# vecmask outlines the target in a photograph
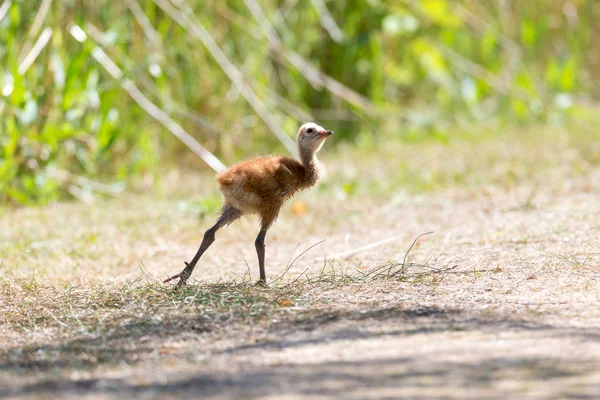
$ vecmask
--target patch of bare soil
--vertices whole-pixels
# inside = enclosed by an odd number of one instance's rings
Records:
[[[278,298],[266,312],[255,315],[181,305],[180,310],[167,314],[157,309],[137,320],[133,317],[115,329],[91,335],[46,333],[36,330],[1,328],[5,336],[0,362],[0,398],[180,399],[184,398],[341,399],[555,399],[559,398],[592,399],[600,398],[600,206],[598,181],[592,177],[546,192],[525,187],[508,191],[490,189],[476,193],[440,193],[417,197],[403,196],[386,203],[363,201],[335,211],[326,204],[295,220],[290,212],[282,216],[267,241],[267,269],[272,280],[284,271],[296,245],[305,248],[326,237],[327,241],[299,259],[284,278],[295,288],[287,303]],[[160,277],[176,271],[194,252],[202,229],[188,235],[191,224],[163,220],[158,210],[149,218],[159,225],[152,240],[142,237],[131,245],[152,242],[150,247],[130,259],[143,259],[147,270]],[[195,272],[195,278],[214,282],[229,272],[241,277],[247,270],[244,259],[255,269],[253,250],[254,224],[243,222],[224,231]],[[436,232],[419,240],[406,260],[428,266],[409,268],[401,279],[334,279],[331,274],[358,276],[393,260],[400,264],[415,237],[428,231]],[[99,217],[96,241],[121,235],[131,241],[131,230],[102,224]],[[359,248],[392,237],[386,244],[324,262],[324,256]],[[129,261],[106,259],[107,269],[124,271]],[[318,204],[315,194],[304,197],[307,204]],[[139,212],[140,222],[144,217],[144,208],[131,203]],[[204,283],[196,283],[195,290],[202,293]],[[260,289],[277,293],[283,288]],[[79,265],[89,262],[84,255]]]

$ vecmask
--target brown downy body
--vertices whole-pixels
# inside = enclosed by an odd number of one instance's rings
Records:
[[[298,148],[300,161],[290,158],[279,156],[268,156],[251,159],[239,163],[218,174],[216,179],[225,198],[225,202],[245,214],[260,214],[264,226],[271,225],[283,203],[294,195],[297,191],[309,188],[317,184],[320,176],[319,164],[316,154],[320,149],[324,140],[332,133],[315,124],[309,123],[301,127],[298,134]]]

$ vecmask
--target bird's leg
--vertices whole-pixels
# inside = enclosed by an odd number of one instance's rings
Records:
[[[258,257],[259,265],[260,278],[257,284],[264,285],[268,284],[267,283],[265,269],[264,265],[265,249],[265,245],[264,240],[266,235],[267,229],[261,229],[255,241],[255,245]]]
[[[202,242],[198,250],[193,258],[190,263],[185,262],[186,267],[180,273],[173,276],[164,281],[165,284],[170,281],[175,279],[180,278],[178,285],[184,285],[191,275],[198,261],[211,244],[215,241],[215,233],[218,229],[218,223],[205,232]]]
[[[267,280],[265,270],[264,260],[265,256],[265,237],[268,230],[272,225],[276,219],[280,208],[282,204],[279,204],[274,207],[271,207],[265,210],[261,214],[261,229],[255,241],[255,247],[258,255],[260,278],[257,284],[267,286]]]
[[[205,232],[202,242],[194,257],[189,263],[185,262],[186,267],[180,273],[170,277],[163,282],[166,283],[172,280],[179,278],[178,285],[184,285],[191,275],[199,259],[215,240],[215,234],[220,228],[229,224],[242,216],[242,213],[237,209],[231,206],[227,205],[223,207],[221,215],[218,219],[214,226],[213,226]]]

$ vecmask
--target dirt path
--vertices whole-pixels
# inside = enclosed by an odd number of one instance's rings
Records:
[[[0,398],[220,398],[467,399],[549,399],[562,398],[595,399],[600,397],[600,209],[598,175],[546,192],[524,187],[510,191],[494,190],[398,197],[390,202],[348,202],[343,212],[334,212],[336,205],[319,203],[313,192],[302,199],[315,208],[297,219],[289,210],[282,216],[268,243],[269,273],[272,279],[282,273],[297,244],[301,250],[327,237],[327,242],[301,258],[286,275],[287,283],[304,272],[315,279],[315,284],[297,283],[288,304],[278,299],[266,313],[247,314],[202,306],[187,308],[184,301],[172,315],[157,308],[114,325],[112,329],[87,335],[62,329],[60,315],[43,330],[4,326],[0,367]],[[114,249],[134,247],[134,253],[109,256],[101,249],[87,249],[71,267],[64,253],[47,255],[50,263],[64,259],[62,280],[83,279],[81,267],[101,282],[113,282],[112,272],[124,272],[117,281],[139,276],[139,259],[157,277],[173,271],[173,259],[187,259],[195,247],[199,234],[186,219],[172,215],[172,205],[108,203],[117,214],[105,222],[101,210],[91,211],[76,205],[60,206],[48,211],[22,210],[2,217],[7,226],[23,220],[22,226],[9,231],[7,239],[18,240],[31,222],[48,214],[58,215],[52,234],[38,234],[38,241],[66,241],[80,234],[74,228],[64,237],[55,231],[69,228],[59,217],[68,215],[94,222],[94,244],[111,238]],[[208,281],[246,273],[245,258],[253,268],[254,221],[245,221],[222,234],[198,273]],[[340,274],[356,275],[355,269],[367,272],[394,260],[400,263],[413,239],[428,230],[436,232],[418,241],[408,259],[444,271],[432,274],[429,269],[410,268],[401,279],[335,279],[322,279],[323,256],[363,246],[385,238],[396,237],[392,242],[325,265]],[[8,267],[19,255],[25,264],[40,265],[40,253],[27,254],[14,250],[4,260]],[[8,270],[14,286],[28,275],[23,266]],[[52,267],[45,276],[60,280],[61,272]]]

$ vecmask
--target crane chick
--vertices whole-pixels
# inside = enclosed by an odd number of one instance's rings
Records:
[[[180,273],[171,277],[163,282],[179,278],[178,285],[184,285],[191,275],[198,261],[211,244],[215,241],[215,235],[218,230],[247,214],[257,214],[260,218],[260,230],[255,242],[259,265],[260,279],[258,283],[267,284],[264,262],[265,252],[265,237],[268,230],[277,218],[281,206],[297,192],[316,185],[320,177],[319,164],[316,155],[328,137],[334,133],[314,123],[306,123],[300,127],[297,137],[298,150],[300,160],[279,156],[265,156],[241,162],[218,174],[216,178],[224,197],[224,205],[214,226],[205,232],[201,245],[193,258]]]

